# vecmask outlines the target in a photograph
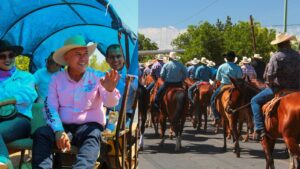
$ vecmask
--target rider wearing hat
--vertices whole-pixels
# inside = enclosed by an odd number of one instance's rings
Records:
[[[160,76],[160,72],[164,64],[164,56],[163,54],[159,54],[156,56],[156,60],[155,62],[152,66],[151,68],[150,75],[153,77],[154,81],[150,84],[148,85],[146,89],[147,89],[148,92],[150,92],[154,86],[156,81]]]
[[[289,35],[285,33],[281,33],[276,36],[276,39],[271,42],[272,45],[277,45],[279,51],[272,55],[268,64],[268,68],[267,68],[265,73],[266,81],[268,87],[259,93],[251,99],[251,106],[254,118],[255,128],[257,135],[257,139],[261,140],[266,134],[265,132],[264,121],[261,108],[265,103],[271,100],[276,92],[282,89],[290,89],[292,90],[299,89],[300,60],[300,56],[298,52],[292,49],[290,42],[291,40],[295,39],[295,36]]]
[[[197,68],[195,72],[195,77],[193,78],[197,81],[190,87],[189,86],[188,93],[188,97],[192,104],[193,103],[194,103],[193,97],[193,93],[196,87],[202,82],[209,82],[209,78],[210,79],[212,78],[211,74],[211,70],[210,69],[207,65],[208,61],[205,57],[202,57],[200,61],[203,64]]]
[[[178,56],[177,56],[176,52],[170,52],[169,57],[170,61],[163,66],[161,71],[160,74],[161,78],[164,80],[164,84],[159,88],[155,98],[155,103],[154,105],[157,109],[158,107],[159,101],[161,97],[161,94],[170,86],[182,86],[182,82],[187,78],[187,70],[185,66],[181,63],[177,61],[181,58]]]
[[[224,85],[232,84],[229,78],[230,77],[236,79],[242,78],[242,71],[240,67],[233,62],[237,62],[237,58],[234,52],[232,51],[231,51],[226,54],[224,59],[226,63],[225,63],[221,65],[220,66],[217,71],[216,80],[221,82],[221,84],[216,90],[213,94],[211,98],[211,105],[212,111],[214,115],[216,123],[219,123],[220,121],[220,115],[217,111],[215,103],[215,100],[217,96],[221,90]]]

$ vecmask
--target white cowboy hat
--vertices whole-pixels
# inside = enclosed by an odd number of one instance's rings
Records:
[[[210,67],[214,67],[216,65],[215,62],[211,61],[208,60],[207,66]]]
[[[169,54],[169,58],[173,59],[174,60],[178,60],[182,57],[176,55],[178,54],[175,52],[170,52]]]
[[[201,61],[196,58],[192,58],[194,59],[189,62],[193,65],[199,64],[198,63]]]
[[[251,62],[251,58],[246,58],[248,57],[244,56],[241,61],[241,63],[247,64]]]
[[[200,62],[204,64],[207,64],[209,60],[205,57],[201,57]]]
[[[296,37],[294,35],[290,35],[286,33],[280,33],[276,35],[276,39],[270,42],[272,43],[269,44],[274,45],[287,41],[292,40],[296,40]]]
[[[261,59],[263,58],[259,55],[261,54],[255,54],[254,53],[253,58]]]
[[[53,60],[57,63],[64,66],[64,65],[68,65],[67,64],[64,57],[65,53],[73,49],[78,48],[86,47],[88,52],[88,56],[91,56],[95,50],[97,46],[97,44],[95,43],[91,45],[87,46],[86,42],[85,41],[83,36],[77,35],[72,37],[71,37],[64,42],[64,46],[57,50],[53,55]]]
[[[157,56],[156,54],[156,59],[161,61],[164,60],[164,55],[162,54],[158,54]]]

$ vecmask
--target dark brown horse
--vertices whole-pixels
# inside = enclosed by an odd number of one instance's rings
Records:
[[[265,153],[266,161],[266,169],[275,169],[272,153],[274,149],[276,138],[283,138],[286,145],[288,149],[290,156],[290,169],[294,169],[295,168],[300,169],[300,153],[298,145],[300,141],[300,103],[299,105],[300,92],[295,92],[290,94],[283,96],[276,107],[274,112],[267,116],[265,116],[265,125],[267,133],[271,136],[265,137],[261,142],[263,149]]]
[[[237,124],[240,112],[244,109],[250,106],[250,102],[251,98],[260,90],[255,86],[250,85],[243,79],[238,79],[236,80],[232,78],[230,78],[232,85],[228,85],[224,91],[217,97],[216,102],[217,109],[223,118],[223,124],[224,130],[223,128],[224,143],[223,150],[226,151],[227,147],[226,142],[227,132],[226,134],[227,128],[228,126],[229,128],[233,138],[234,146],[234,153],[235,151],[237,157],[240,157],[240,153],[239,140],[240,133],[238,130]]]
[[[171,86],[166,89],[166,91],[163,96],[159,106],[159,120],[161,128],[161,137],[162,139],[160,144],[161,146],[164,144],[165,138],[165,133],[167,120],[169,121],[170,125],[170,131],[174,131],[176,138],[176,144],[175,151],[179,151],[181,147],[181,137],[183,130],[185,122],[187,107],[187,97],[186,90],[181,86]],[[164,84],[163,83],[162,79],[158,79],[154,88],[154,91],[156,91],[160,85]]]
[[[210,104],[210,99],[213,92],[213,86],[211,85],[207,82],[201,82],[197,87],[197,91],[194,97],[194,107],[195,123],[197,126],[197,130],[199,131],[202,125],[202,116],[204,116],[204,132],[206,132],[207,128],[207,110]]]

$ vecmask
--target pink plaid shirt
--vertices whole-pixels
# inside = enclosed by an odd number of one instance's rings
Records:
[[[105,117],[105,112],[102,111],[103,106],[109,107],[113,107],[117,105],[120,98],[119,92],[116,88],[113,92],[107,92],[101,84],[100,80],[104,75],[104,73],[88,68],[80,81],[78,82],[73,81],[69,76],[67,70],[59,72],[53,76],[49,85],[48,96],[45,107],[45,114],[47,122],[50,125],[54,132],[57,131],[63,131],[63,124],[83,124],[89,122],[96,122],[104,126],[106,122]]]
[[[247,76],[251,79],[249,80],[256,79],[257,75],[254,68],[250,64],[246,64],[242,66],[241,67],[241,68],[243,72],[243,77],[246,76]]]

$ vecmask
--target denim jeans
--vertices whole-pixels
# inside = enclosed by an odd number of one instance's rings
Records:
[[[14,118],[9,120],[1,121],[0,124],[0,157],[4,157],[8,159],[9,159],[9,154],[7,149],[6,144],[7,143],[20,139],[24,138],[29,137],[31,128],[30,119],[22,115],[18,115]]]
[[[220,120],[220,114],[217,110],[216,108],[216,104],[215,101],[217,96],[221,90],[223,86],[224,85],[220,85],[212,95],[211,98],[210,103],[211,101],[211,108],[214,116],[216,120]]]
[[[149,93],[151,91],[155,84],[155,81],[151,83],[146,87],[147,92]]]
[[[80,125],[76,124],[72,124],[64,125],[65,130],[71,140],[71,144],[77,146],[79,150],[77,155],[75,164],[73,165],[73,169],[93,169],[95,163],[98,157],[100,150],[101,132],[103,129],[101,125],[94,122],[84,124]],[[32,167],[34,169],[45,169],[52,168],[52,149],[55,145],[55,134],[49,126],[45,126],[40,128],[35,132],[33,140],[33,147],[32,154],[33,152]]]
[[[269,101],[274,97],[274,93],[272,89],[271,88],[267,88],[263,90],[251,99],[251,106],[253,114],[254,119],[255,129],[256,131],[265,129],[264,128],[264,119],[262,114],[262,110],[261,109],[264,104]]]
[[[192,86],[188,88],[188,97],[191,102],[194,103],[193,97],[193,93],[195,89],[196,87],[197,89],[197,87],[200,83],[200,81],[196,81],[198,82],[195,82]]]

